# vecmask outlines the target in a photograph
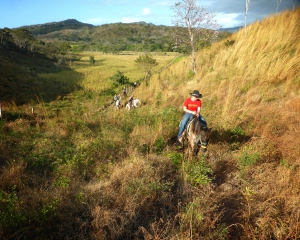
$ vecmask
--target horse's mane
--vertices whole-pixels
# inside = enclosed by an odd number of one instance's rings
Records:
[[[200,117],[196,117],[191,124],[190,129],[191,127],[191,131],[197,135],[199,135],[202,130],[204,130],[208,129],[207,126],[205,126],[202,122],[201,124]]]

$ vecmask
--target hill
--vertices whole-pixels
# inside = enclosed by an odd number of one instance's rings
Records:
[[[275,15],[247,27],[247,31],[242,29],[228,38],[198,53],[198,69],[197,74],[191,77],[188,59],[183,60],[154,78],[150,88],[140,89],[149,104],[155,104],[158,98],[164,103],[162,109],[179,106],[192,90],[199,89],[203,96],[203,108],[202,113],[213,130],[209,154],[206,159],[214,166],[214,177],[215,181],[211,191],[194,195],[191,200],[199,205],[197,209],[202,212],[214,206],[218,206],[218,212],[221,216],[215,220],[228,226],[229,239],[289,239],[298,238],[300,194],[299,190],[300,142],[299,136],[300,114],[300,43],[297,39],[300,34],[300,8],[293,11],[286,11],[280,15]],[[209,223],[211,215],[207,214],[205,219],[193,229]],[[209,205],[209,198],[214,203]]]
[[[74,30],[84,28],[84,27],[91,28],[95,27],[94,25],[90,24],[82,23],[78,21],[75,19],[67,19],[67,20],[56,22],[51,22],[43,24],[30,25],[19,27],[22,28],[26,29],[29,31],[35,36],[47,34],[51,32],[59,31],[67,29],[72,29]]]
[[[58,72],[69,67],[64,65],[59,67],[55,64],[65,56],[61,53],[58,53],[58,47],[52,45],[48,45],[41,41],[33,37],[30,33],[23,29],[12,30],[8,29],[1,30],[0,28],[0,34],[2,35],[0,49],[0,101],[12,102],[18,105],[27,103],[42,96],[45,101],[50,101],[55,99],[58,95],[69,93],[78,87],[76,81],[73,83],[64,83],[64,87],[62,88],[60,83],[56,82],[46,81],[38,76],[39,74],[44,73]]]
[[[101,51],[110,52],[125,51],[173,51],[172,46],[173,45],[172,32],[174,27],[166,26],[157,26],[151,23],[142,22],[128,23],[114,23],[97,26],[81,23],[73,19],[69,19],[69,20],[58,22],[21,27],[29,31],[35,36],[44,41],[59,41],[68,42],[73,45],[80,45],[79,50],[86,50],[97,49]],[[219,39],[225,38],[230,34],[224,28],[219,35]],[[186,51],[184,47],[179,51]]]
[[[226,28],[220,28],[220,31],[223,32],[229,32],[234,33],[238,31],[242,28],[244,27],[242,26],[236,26],[238,27]]]
[[[170,32],[173,27],[161,26],[155,26],[154,24],[142,22],[130,23],[118,23],[106,24],[98,26],[94,26],[90,24],[85,24],[73,19],[62,21],[36,25],[27,26],[21,27],[29,31],[34,35],[41,39],[47,40],[61,40],[79,42],[77,41],[94,42],[110,42],[127,44],[132,42],[139,43],[148,39],[148,42],[153,41],[159,41],[167,40],[163,38],[167,36],[170,38]]]

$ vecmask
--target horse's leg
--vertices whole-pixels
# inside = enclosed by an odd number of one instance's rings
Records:
[[[190,139],[190,143],[189,141],[190,147],[190,152],[192,155],[193,157],[194,155],[194,143],[193,139]]]
[[[198,155],[199,147],[197,143],[196,142],[194,143],[193,156],[197,156]]]
[[[194,157],[197,156],[198,152],[198,147],[196,139],[196,136],[192,136],[190,140],[191,150],[192,150],[192,154]]]

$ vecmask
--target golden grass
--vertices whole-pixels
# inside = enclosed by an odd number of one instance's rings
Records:
[[[63,82],[64,81],[73,81],[73,75],[77,75],[78,72],[82,75],[81,84],[83,88],[88,89],[95,91],[101,91],[112,87],[112,82],[110,79],[118,70],[122,72],[127,78],[128,76],[130,82],[134,82],[144,78],[146,74],[143,69],[139,68],[135,65],[135,61],[140,55],[145,53],[140,53],[124,52],[120,54],[105,54],[101,52],[85,52],[76,54],[76,58],[81,60],[77,61],[73,61],[72,66],[73,71],[66,71],[62,73],[54,74],[55,73],[47,74],[42,74],[39,76],[48,79],[58,79]],[[152,58],[157,59],[158,65],[153,71],[154,72],[159,70],[167,65],[173,60],[177,53],[151,53]],[[90,56],[93,56],[96,62],[91,66],[89,59]]]
[[[248,147],[252,150],[244,156],[251,158],[257,153],[261,153],[260,160],[255,165],[247,168],[244,178],[255,183],[248,185],[247,181],[240,185],[245,186],[236,193],[242,198],[246,186],[255,191],[253,201],[249,202],[250,211],[246,208],[242,219],[235,219],[242,225],[232,225],[232,232],[244,231],[245,237],[267,239],[272,238],[281,239],[299,235],[299,214],[294,205],[299,199],[298,185],[299,181],[299,173],[300,149],[299,129],[300,123],[299,113],[300,77],[300,39],[300,8],[293,11],[288,11],[248,26],[247,35],[243,29],[229,38],[235,41],[232,46],[226,47],[225,40],[199,52],[197,74],[189,78],[189,69],[188,58],[183,59],[160,74],[152,77],[148,87],[144,86],[137,90],[146,98],[148,103],[155,104],[157,95],[161,91],[163,104],[160,108],[174,106],[181,110],[183,101],[193,89],[199,89],[203,96],[203,108],[202,113],[212,127],[217,130],[231,131],[238,126],[242,127],[246,135],[253,137]],[[227,162],[233,167],[242,156],[240,149],[234,156],[226,153],[219,157],[219,163]],[[228,168],[227,177],[237,181],[238,177],[234,169]],[[226,197],[231,199],[233,192],[225,192]],[[279,202],[284,207],[279,209],[275,202]],[[256,208],[264,204],[264,209]],[[292,219],[290,226],[287,219]],[[284,210],[284,216],[279,215]],[[258,232],[253,230],[258,227]],[[211,154],[216,154],[212,150]]]

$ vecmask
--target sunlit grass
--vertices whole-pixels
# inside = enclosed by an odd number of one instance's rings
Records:
[[[139,55],[143,54],[145,53],[126,52],[118,54],[105,54],[101,52],[86,52],[82,53],[79,53],[75,55],[74,59],[78,59],[80,60],[73,61],[71,66],[73,71],[64,71],[57,73],[48,73],[40,74],[40,77],[47,79],[57,79],[62,82],[67,81],[73,81],[78,72],[82,78],[80,79],[80,83],[83,88],[95,91],[101,91],[107,89],[112,88],[113,83],[110,79],[118,70],[122,72],[128,78],[131,83],[143,79],[146,75],[145,71],[137,66],[135,62]],[[154,72],[158,71],[168,65],[175,57],[178,53],[151,53],[151,56],[158,62],[158,66],[152,71]],[[93,56],[95,60],[95,64],[91,64],[89,60],[90,56]]]

